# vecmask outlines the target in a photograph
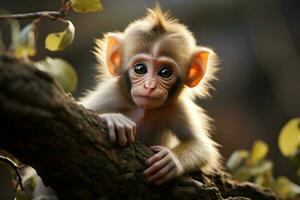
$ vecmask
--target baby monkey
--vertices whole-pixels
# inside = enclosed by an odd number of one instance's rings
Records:
[[[121,33],[109,33],[101,40],[97,40],[96,56],[99,62],[100,80],[96,88],[81,99],[81,103],[87,108],[95,111],[104,119],[108,127],[110,141],[125,146],[137,140],[149,146],[156,153],[147,160],[148,168],[143,172],[147,180],[158,185],[184,173],[199,168],[206,173],[210,173],[214,170],[219,168],[220,157],[216,144],[209,136],[209,119],[201,108],[194,103],[194,98],[207,96],[211,80],[215,78],[216,66],[216,55],[211,49],[196,45],[195,39],[186,26],[171,18],[158,7],[147,10],[147,16],[132,23]]]

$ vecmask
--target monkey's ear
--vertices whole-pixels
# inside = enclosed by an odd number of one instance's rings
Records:
[[[186,82],[184,83],[189,87],[194,87],[198,85],[202,79],[205,73],[207,67],[209,54],[210,53],[209,49],[203,48],[198,48],[193,54],[191,60],[190,65],[187,70]]]
[[[119,75],[119,73],[121,66],[121,38],[118,37],[117,34],[110,34],[106,36],[107,38],[106,60],[107,66],[109,71],[111,75],[115,76]]]

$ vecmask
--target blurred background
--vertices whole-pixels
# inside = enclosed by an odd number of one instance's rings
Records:
[[[289,119],[300,116],[300,0],[266,0],[262,1],[254,0],[249,1],[231,0],[164,0],[160,2],[162,8],[188,26],[195,36],[199,44],[211,47],[216,51],[220,58],[221,62],[218,76],[219,80],[213,84],[217,90],[212,92],[212,98],[200,102],[201,106],[205,108],[213,119],[214,130],[213,138],[222,145],[221,152],[225,159],[236,149],[249,149],[255,140],[261,139],[268,143],[270,148],[269,158],[275,162],[275,175],[286,175],[293,179],[295,171],[279,151],[277,139],[281,128]],[[57,32],[63,30],[64,24],[46,19],[41,23],[38,45],[38,54],[32,59],[39,60],[46,56],[61,57],[67,60],[75,67],[78,74],[79,82],[78,88],[73,95],[77,98],[81,96],[85,90],[95,85],[94,73],[96,61],[91,51],[94,46],[94,39],[101,37],[103,33],[111,31],[122,31],[132,21],[145,15],[145,7],[153,7],[155,0],[103,0],[104,11],[90,14],[81,14],[69,12],[67,18],[72,21],[76,29],[75,42],[63,52],[55,53],[45,50],[43,45],[46,34],[50,32]],[[11,13],[21,13],[48,10],[58,10],[60,6],[60,0],[39,1],[35,0],[0,0],[0,8]],[[10,29],[8,24],[0,20],[0,26],[4,41],[7,46],[10,42]],[[21,25],[29,24],[32,20],[22,20]]]

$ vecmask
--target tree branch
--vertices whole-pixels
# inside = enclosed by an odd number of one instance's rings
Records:
[[[49,17],[49,18],[54,20],[56,19],[65,17],[67,12],[70,10],[71,6],[71,2],[69,1],[65,3],[65,1],[63,0],[61,0],[61,9],[58,11],[44,11],[34,12],[30,13],[16,14],[0,15],[0,20],[19,19],[32,19],[45,17]]]
[[[125,148],[110,143],[108,139],[107,128],[98,116],[77,103],[67,95],[63,91],[49,75],[33,67],[8,57],[0,56],[0,147],[18,157],[21,161],[34,167],[47,185],[51,186],[57,193],[59,199],[163,199],[188,199],[243,200],[248,199],[273,200],[277,199],[271,192],[249,183],[237,183],[231,180],[230,176],[220,171],[210,176],[206,176],[199,171],[191,173],[158,187],[145,182],[142,173],[146,168],[144,161],[153,154],[150,149],[137,141]]]
[[[0,15],[0,20],[15,19],[33,19],[42,17],[46,17],[45,16],[50,18],[53,19],[65,17],[65,13],[61,11],[39,11],[41,12],[28,13],[20,14],[4,15]]]

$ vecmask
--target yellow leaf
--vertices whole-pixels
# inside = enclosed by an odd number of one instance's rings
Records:
[[[17,33],[18,37],[14,42],[12,48],[16,57],[21,58],[25,56],[33,56],[36,54],[35,41],[35,25],[33,24],[29,24],[22,29],[20,33]]]
[[[249,171],[249,168],[244,166],[243,166],[239,168],[232,173],[233,178],[238,181],[241,182],[248,181],[250,179],[251,175]]]
[[[226,163],[227,168],[231,170],[233,170],[239,166],[243,160],[244,160],[249,156],[249,152],[245,150],[237,150],[239,151],[234,151],[229,158]]]
[[[25,56],[34,56],[36,53],[36,49],[31,47],[22,46],[18,46],[20,47],[16,47],[14,50],[14,53],[17,58],[21,58]]]
[[[72,9],[76,12],[83,13],[94,12],[99,11],[103,9],[100,0],[71,0],[71,5]]]
[[[267,155],[268,151],[268,145],[264,142],[260,140],[258,140],[253,144],[250,156],[250,160],[251,164],[255,164],[259,161],[263,159]]]
[[[272,188],[275,192],[276,193],[277,193],[280,198],[285,199],[290,199],[300,195],[300,189],[299,185],[296,184],[289,180],[287,177],[282,176],[277,178],[273,187]]]
[[[67,92],[71,92],[75,90],[77,85],[77,75],[74,69],[71,64],[64,60],[59,58],[53,58],[47,57],[46,59],[35,63],[35,66],[39,69],[47,72],[55,78],[60,84],[64,89]]]
[[[280,150],[284,156],[290,156],[298,147],[300,140],[300,118],[296,118],[291,120],[282,128],[278,139],[279,147]]]
[[[269,188],[273,186],[275,181],[274,180],[273,173],[272,175],[272,170],[268,170],[270,171],[254,176],[256,177],[253,177],[254,180],[253,181],[254,183],[259,185],[260,186]]]
[[[67,47],[73,42],[75,33],[75,28],[71,22],[69,21],[65,21],[68,23],[68,27],[62,32],[52,33],[47,36],[45,42],[45,48],[51,51],[61,51],[65,49]]]

